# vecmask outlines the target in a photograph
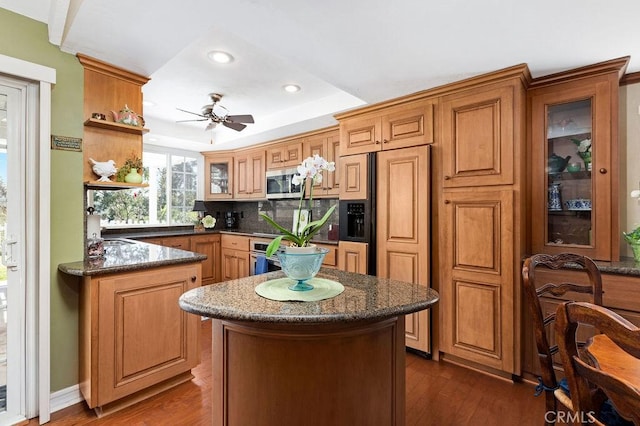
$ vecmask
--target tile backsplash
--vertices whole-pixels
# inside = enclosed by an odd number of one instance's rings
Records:
[[[238,220],[237,229],[246,232],[253,232],[276,233],[275,229],[258,214],[262,212],[272,217],[279,224],[288,229],[292,229],[294,211],[298,209],[299,200],[285,200],[248,201],[230,202],[206,202],[207,208],[207,213],[217,218],[216,229],[225,230],[225,213],[229,211],[235,212]],[[336,205],[335,210],[325,226],[317,234],[319,239],[328,239],[329,224],[338,224],[338,199],[316,199],[312,201],[311,220],[319,220],[331,206]],[[304,200],[302,208],[307,208],[309,200]]]

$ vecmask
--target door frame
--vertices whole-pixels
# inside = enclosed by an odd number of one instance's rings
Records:
[[[27,341],[27,389],[26,414],[29,419],[38,415],[40,423],[47,423],[50,419],[50,256],[50,169],[51,101],[51,86],[56,83],[56,69],[0,54],[0,73],[10,78],[16,78],[24,81],[27,88],[27,108],[38,117],[37,122],[30,121],[26,136],[27,146],[26,171],[28,178],[26,182],[27,202],[27,228],[35,231],[25,243],[27,258],[38,260],[25,265],[27,288],[26,311],[27,335],[31,334],[34,338]],[[30,281],[34,285],[29,287]]]

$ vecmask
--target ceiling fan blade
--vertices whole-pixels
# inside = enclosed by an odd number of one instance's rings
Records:
[[[177,110],[187,113],[195,115],[206,118],[206,116],[201,114],[185,110],[178,108],[176,108]]]
[[[225,118],[229,121],[236,123],[254,123],[254,119],[252,115],[230,115]]]
[[[237,131],[241,131],[246,127],[248,127],[244,124],[224,121],[222,124],[227,127]]]
[[[209,119],[207,118],[203,118],[199,119],[185,120],[180,120],[176,121],[176,123],[185,122],[197,122],[206,121]]]

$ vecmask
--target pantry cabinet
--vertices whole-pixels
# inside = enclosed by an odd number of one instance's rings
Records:
[[[232,156],[223,156],[214,153],[204,154],[205,200],[233,199],[233,172],[234,160]]]
[[[234,198],[239,199],[246,199],[265,198],[266,194],[265,184],[266,182],[265,153],[265,149],[259,149],[235,154],[234,165]]]
[[[440,331],[439,340],[442,357],[466,362],[503,375],[521,374],[520,344],[521,334],[521,293],[520,274],[521,260],[526,252],[526,165],[525,158],[526,88],[530,78],[526,65],[520,65],[452,84],[448,93],[444,93],[440,103],[442,155],[439,174],[440,190],[438,213],[438,262],[440,302]]]
[[[201,269],[198,263],[176,266],[170,266],[136,272],[86,276],[81,287],[80,320],[80,390],[88,405],[100,416],[136,402],[142,395],[149,396],[192,378],[190,370],[199,364],[200,350],[200,318],[181,310],[176,301],[185,292],[201,285]]]
[[[307,137],[303,145],[304,158],[318,155],[328,161],[335,163],[335,172],[322,171],[322,181],[313,185],[313,196],[323,198],[337,198],[340,194],[341,173],[340,162],[340,147],[339,130],[336,129],[328,132],[324,132]],[[311,187],[307,184],[307,196]]]
[[[350,116],[346,115],[338,116],[340,124],[341,155],[348,155],[365,153],[433,143],[434,139],[434,105],[432,100],[421,100],[416,102],[408,102],[397,106],[387,107],[378,111]]]
[[[381,277],[430,286],[430,263],[431,255],[430,232],[430,146],[422,146],[386,151],[378,154],[377,159],[377,239],[376,259],[377,267],[377,276]],[[431,352],[430,331],[430,309],[406,315],[406,345],[427,353]]]
[[[532,216],[538,220],[531,220],[532,253],[557,253],[569,251],[600,260],[614,261],[619,259],[620,224],[619,220],[618,98],[619,82],[629,58],[622,58],[563,73],[555,74],[535,81],[528,93],[531,115],[530,138],[531,166],[531,194]]]

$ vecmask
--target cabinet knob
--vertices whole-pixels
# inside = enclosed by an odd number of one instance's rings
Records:
[[[376,139],[375,144],[380,144],[380,142],[381,141],[377,140]]]
[[[607,172],[607,169],[603,168],[600,168],[599,171],[599,173],[604,174],[608,173]]]
[[[385,143],[385,144],[389,142],[386,138],[385,140],[384,138],[383,143]]]
[[[449,204],[452,202],[450,200],[446,199],[444,200],[444,204]]]
[[[444,180],[449,180],[452,178],[450,176],[446,175],[444,176]]]
[[[197,276],[192,276],[191,278],[191,282],[196,282],[197,278]]]

